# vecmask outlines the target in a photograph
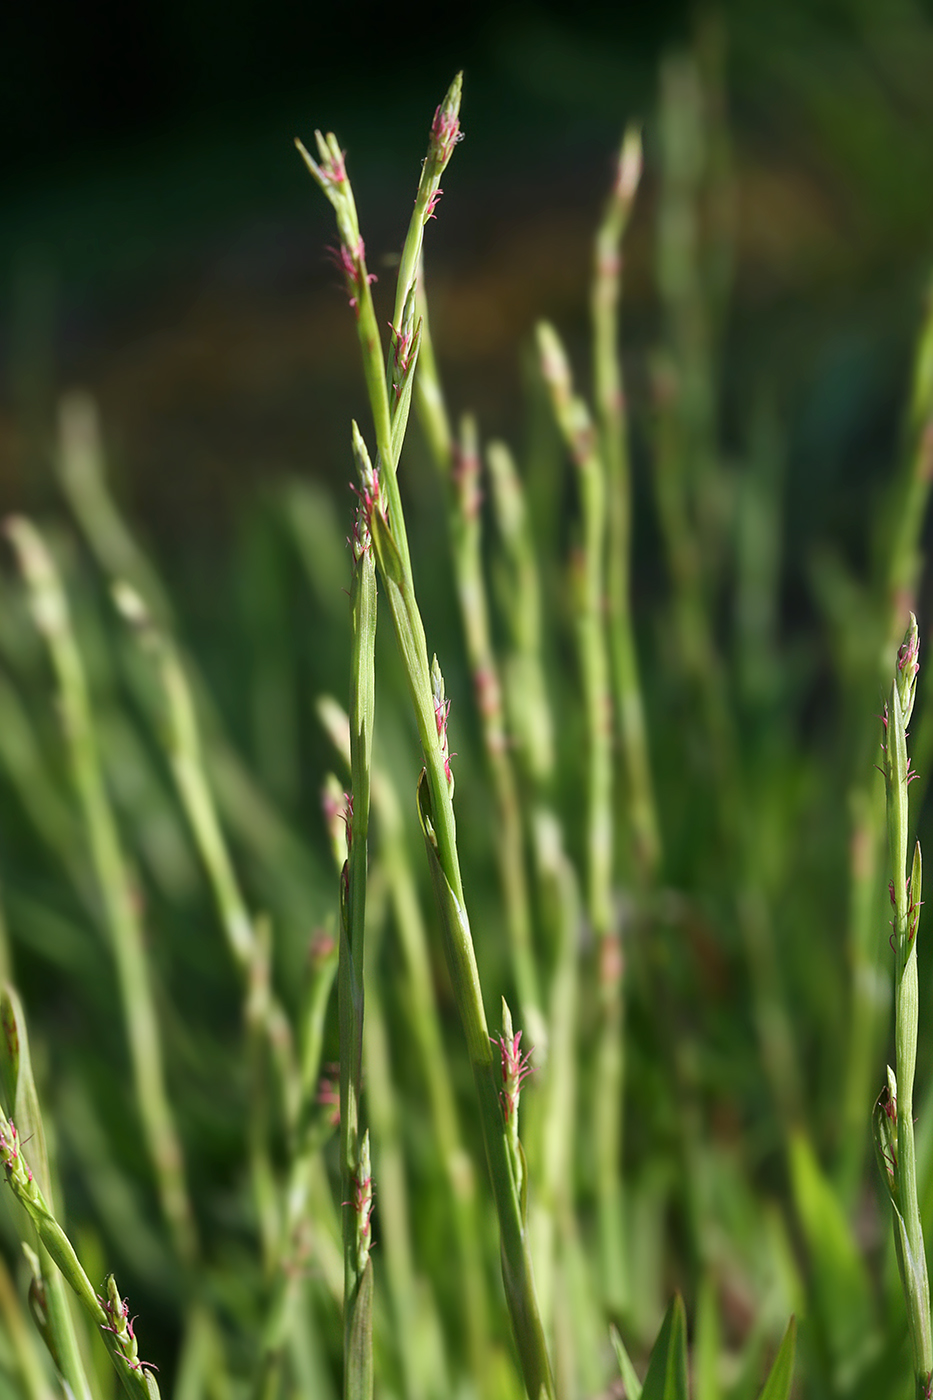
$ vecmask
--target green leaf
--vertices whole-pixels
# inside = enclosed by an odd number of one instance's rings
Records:
[[[619,1366],[620,1374],[624,1384],[627,1400],[641,1400],[643,1388],[620,1335],[618,1331],[614,1326],[610,1326],[610,1339],[614,1348]]]
[[[345,1363],[348,1369],[345,1390],[346,1400],[372,1400],[374,1383],[372,1337],[373,1315],[373,1267],[371,1257],[367,1262],[360,1280],[356,1297],[353,1301],[348,1351]]]
[[[796,1321],[792,1315],[764,1387],[758,1400],[788,1400],[793,1380],[796,1338]]]
[[[689,1400],[687,1373],[687,1344],[685,1311],[681,1295],[676,1293],[671,1302],[655,1342],[641,1394],[641,1400]]]
[[[8,1115],[14,1120],[21,1144],[28,1144],[27,1158],[46,1200],[51,1204],[52,1196],[45,1135],[31,1065],[28,1037],[23,1009],[17,993],[10,984],[4,984],[0,992],[0,1085]]]
[[[693,1365],[695,1400],[721,1400],[722,1392],[719,1379],[719,1364],[722,1347],[722,1329],[716,1287],[707,1273],[701,1281],[697,1303],[693,1349]]]

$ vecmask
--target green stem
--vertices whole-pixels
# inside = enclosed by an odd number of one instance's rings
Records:
[[[298,1112],[300,1089],[289,1021],[271,986],[271,935],[267,922],[252,919],[237,879],[205,770],[199,728],[191,692],[180,659],[169,636],[156,625],[138,594],[123,583],[114,586],[114,602],[133,629],[141,647],[153,657],[164,700],[163,740],[179,796],[207,875],[218,914],[242,986],[251,1100],[248,1135],[251,1174],[265,1261],[270,1267],[275,1255],[280,1226],[268,1141],[270,1113],[266,1060],[267,1054],[275,1067],[287,1127],[294,1133]]]
[[[344,1208],[344,1400],[367,1400],[372,1394],[372,1265],[369,1257],[372,1186],[367,1137],[361,1137],[360,1114],[363,1069],[364,965],[372,736],[375,702],[374,654],[376,626],[376,588],[375,565],[365,520],[361,517],[354,539],[355,562],[351,592],[352,657],[349,713],[352,809],[348,815],[348,856],[341,884],[341,930],[338,972],[338,1010],[340,1033],[340,1122],[341,1178]]]
[[[533,944],[520,803],[514,766],[508,749],[500,677],[492,643],[486,587],[483,573],[480,466],[475,422],[465,417],[459,447],[451,434],[429,328],[422,276],[418,286],[418,308],[423,322],[416,385],[419,416],[438,469],[445,481],[448,503],[448,528],[461,618],[497,816],[495,848],[514,973],[525,1030],[536,1051],[536,1066],[543,1069],[548,1060],[548,1027],[543,1011]]]
[[[622,1130],[622,1100],[624,1080],[624,1005],[621,936],[613,907],[612,888],[614,834],[613,805],[612,701],[604,607],[607,538],[606,523],[606,479],[598,443],[584,402],[573,394],[569,365],[554,328],[542,324],[538,330],[540,361],[560,431],[577,470],[582,516],[582,543],[572,562],[577,643],[587,735],[586,773],[587,910],[597,942],[599,1019],[595,1088],[599,1110],[594,1115],[594,1146],[603,1286],[608,1307],[618,1314],[626,1304],[627,1284],[624,1258],[621,1180]]]
[[[136,1340],[128,1323],[128,1312],[118,1294],[111,1274],[107,1282],[107,1295],[103,1300],[98,1296],[81,1265],[70,1241],[53,1215],[34,1175],[26,1163],[18,1134],[12,1122],[0,1111],[0,1161],[13,1192],[33,1223],[43,1245],[101,1335],[119,1377],[130,1400],[159,1400],[159,1390],[155,1375],[138,1356]]]
[[[933,1372],[933,1329],[931,1325],[929,1285],[918,1198],[913,1113],[913,1095],[918,1033],[917,935],[919,927],[922,871],[919,842],[916,846],[909,878],[907,874],[908,834],[908,789],[910,774],[905,733],[914,702],[919,644],[916,621],[911,613],[911,623],[898,655],[898,668],[886,707],[885,764],[888,838],[894,908],[896,1093],[896,1144],[891,1192],[895,1211],[896,1240],[913,1346],[918,1395],[926,1395]]]
[[[626,780],[629,819],[635,847],[636,862],[643,879],[652,880],[661,859],[661,843],[653,787],[631,606],[631,487],[624,388],[618,342],[618,309],[622,280],[622,240],[627,227],[641,168],[641,139],[636,127],[627,129],[619,158],[617,179],[597,235],[592,297],[594,389],[602,460],[605,466],[608,501],[608,550],[606,579],[609,633],[619,727]]]
[[[182,1150],[165,1087],[161,1042],[144,949],[142,929],[133,888],[104,781],[83,664],[73,635],[67,600],[50,553],[35,528],[22,518],[8,520],[6,530],[15,548],[28,586],[35,623],[46,640],[58,682],[64,733],[76,789],[82,810],[104,914],[116,963],[133,1070],[135,1094],[162,1207],[179,1259],[189,1267],[198,1258],[196,1226],[186,1183]]]

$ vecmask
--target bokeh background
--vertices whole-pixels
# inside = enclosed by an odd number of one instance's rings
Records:
[[[362,401],[353,341],[328,256],[329,213],[307,181],[291,139],[332,127],[348,151],[375,268],[397,254],[408,216],[408,174],[419,157],[424,119],[456,68],[465,68],[464,141],[428,249],[440,343],[458,407],[475,406],[487,432],[515,433],[521,420],[521,351],[536,316],[582,327],[591,233],[623,122],[634,115],[645,122],[649,164],[630,251],[627,352],[634,360],[656,332],[652,261],[654,109],[661,56],[691,43],[699,15],[688,5],[481,5],[411,24],[384,6],[179,4],[9,7],[4,17],[3,161],[0,505],[39,504],[48,490],[49,435],[57,393],[78,384],[98,397],[119,487],[133,516],[165,548],[221,549],[249,492],[283,472],[307,471],[337,484],[347,475],[346,418]],[[893,0],[880,7],[843,0],[772,5],[745,0],[722,8],[717,39],[735,182],[735,297],[726,334],[725,411],[734,428],[754,380],[773,382],[788,440],[790,517],[805,542],[828,510],[857,550],[864,498],[891,440],[929,252],[929,189],[933,168],[930,6]]]
[[[189,934],[214,919],[172,799],[132,780],[157,768],[151,737],[131,739],[114,625],[99,583],[86,583],[55,473],[57,405],[63,392],[83,388],[97,403],[114,496],[171,587],[180,635],[206,683],[227,741],[308,847],[292,922],[286,881],[247,818],[234,836],[254,905],[269,905],[287,928],[283,985],[299,986],[312,906],[333,895],[318,791],[330,751],[310,712],[316,694],[347,694],[344,523],[351,517],[349,419],[369,423],[351,315],[330,257],[332,213],[304,170],[292,142],[332,128],[346,151],[384,322],[431,114],[456,69],[464,68],[463,131],[425,247],[434,339],[453,414],[475,410],[483,436],[502,435],[526,455],[561,456],[554,442],[537,439],[531,330],[542,315],[561,327],[584,390],[588,384],[588,303],[592,240],[625,122],[642,122],[647,165],[626,247],[624,343],[635,475],[634,592],[650,694],[659,699],[652,741],[672,852],[669,876],[695,904],[658,917],[691,925],[683,944],[653,944],[634,987],[631,1163],[655,1209],[656,1278],[635,1335],[644,1349],[670,1286],[690,1284],[690,1193],[671,1145],[686,1115],[656,1085],[679,1074],[677,1044],[653,1023],[652,977],[670,993],[663,1013],[699,1058],[699,1136],[741,1159],[735,1198],[752,1219],[790,1196],[780,1134],[762,1080],[725,871],[705,906],[704,792],[682,776],[703,770],[665,624],[669,587],[651,488],[652,359],[666,332],[656,264],[660,179],[659,93],[679,53],[693,52],[711,112],[712,247],[724,298],[716,335],[717,429],[725,475],[764,445],[776,460],[779,560],[780,722],[743,731],[754,775],[759,755],[783,826],[787,887],[769,891],[811,1100],[804,1106],[818,1151],[830,1156],[842,1137],[834,1046],[846,1041],[847,791],[862,750],[845,742],[875,703],[872,683],[842,694],[860,638],[846,583],[869,575],[879,513],[899,461],[914,342],[933,266],[933,15],[930,0],[733,0],[716,9],[676,4],[486,4],[414,19],[398,6],[187,1],[134,6],[98,3],[7,6],[0,21],[4,76],[0,89],[0,515],[23,510],[48,523],[72,574],[119,806],[144,876],[163,978],[176,1000],[167,1037],[207,1233],[217,1244],[216,1290],[247,1336],[258,1313],[236,1273],[255,1241],[236,1162],[243,1082],[226,1083],[222,1046],[239,1043],[234,981]],[[72,828],[51,848],[7,750],[0,794],[0,879],[27,1008],[37,1029],[39,1078],[62,1116],[62,1172],[88,1249],[119,1252],[120,1218],[99,1188],[101,1162],[147,1183],[127,1087],[107,1080],[124,1049],[102,942],[84,953],[89,914],[60,872]],[[443,500],[414,425],[403,471],[431,635],[457,626],[442,526]],[[0,645],[34,723],[44,782],[61,796],[68,788],[38,648],[0,620]],[[476,726],[464,719],[457,795],[483,913],[498,918]],[[155,1356],[169,1378],[180,1328],[170,1287],[123,1231],[124,1267],[146,1307]],[[324,488],[310,570],[282,545],[281,492],[295,478]],[[760,1234],[742,1216],[726,1308],[732,1339],[743,1343],[765,1288],[747,1283]],[[874,1262],[882,1258],[882,1219],[870,1187],[850,1181],[846,1207],[854,1238]],[[729,639],[733,560],[725,565],[716,624]],[[828,1380],[808,1394],[880,1394],[862,1372],[862,1392]],[[450,692],[469,692],[460,654],[445,662]],[[159,1228],[148,1182],[137,1215]],[[224,816],[252,807],[233,784]],[[580,794],[569,779],[561,796],[571,814]],[[920,620],[933,614],[924,577]]]

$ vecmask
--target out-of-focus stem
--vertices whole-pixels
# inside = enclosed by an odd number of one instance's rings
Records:
[[[46,1136],[32,1069],[28,1030],[19,997],[12,985],[6,983],[0,990],[0,1022],[3,1028],[0,1043],[0,1077],[5,1105],[18,1125],[17,1140],[29,1142],[31,1165],[36,1183],[51,1213],[55,1212]],[[40,1315],[45,1318],[40,1330],[63,1380],[79,1400],[90,1400],[90,1390],[64,1278],[39,1237],[36,1253],[23,1246],[33,1274],[31,1287],[41,1300]]]
[[[35,1348],[34,1332],[24,1315],[11,1277],[5,1262],[0,1258],[0,1311],[7,1334],[11,1343],[18,1373],[24,1391],[30,1400],[57,1400],[56,1393],[47,1380]]]
[[[154,661],[164,700],[165,720],[163,738],[176,786],[208,878],[222,927],[243,989],[244,1022],[247,1031],[251,1087],[249,1149],[255,1199],[266,1264],[272,1265],[279,1231],[278,1209],[268,1146],[269,1108],[265,1064],[266,1045],[276,1070],[287,1124],[293,1130],[298,1110],[298,1073],[295,1065],[290,1024],[271,987],[271,933],[267,921],[253,921],[239,886],[221,827],[204,767],[198,724],[187,679],[172,641],[151,618],[143,601],[127,584],[114,585],[114,602]]]
[[[633,835],[637,865],[643,878],[651,881],[661,858],[660,834],[654,795],[631,607],[631,484],[624,389],[618,341],[618,308],[622,282],[622,244],[641,170],[641,136],[635,127],[626,131],[620,153],[615,184],[597,234],[592,295],[594,389],[601,455],[606,475],[608,514],[608,546],[606,580],[610,646],[620,738],[623,754],[629,819]]]
[[[368,1115],[375,1159],[378,1168],[380,1233],[396,1329],[397,1343],[407,1400],[419,1400],[424,1394],[424,1362],[419,1356],[419,1301],[411,1243],[411,1218],[400,1124],[400,1108],[392,1077],[392,1064],[388,1035],[383,1011],[377,960],[387,893],[384,872],[378,868],[371,874],[369,903],[364,1042],[367,1071]]]
[[[403,818],[396,790],[387,771],[375,764],[372,782],[373,803],[379,820],[381,866],[406,967],[411,999],[411,1032],[417,1044],[418,1062],[423,1072],[443,1169],[449,1185],[472,1375],[482,1377],[488,1362],[488,1316],[473,1165],[462,1143],[450,1066],[444,1045],[429,956],[428,939],[406,843]],[[333,700],[322,698],[318,704],[318,714],[338,752],[349,762],[349,731],[347,718]]]
[[[846,1047],[842,1145],[839,1171],[845,1192],[851,1198],[860,1181],[864,1154],[864,1111],[881,1042],[888,1000],[880,966],[875,921],[878,903],[877,880],[885,818],[884,794],[878,785],[864,776],[875,733],[866,725],[864,738],[858,746],[859,765],[851,791],[850,881],[848,935],[851,987],[850,1037]],[[915,350],[912,391],[908,411],[908,442],[900,477],[892,492],[891,513],[876,591],[881,607],[877,672],[865,679],[866,714],[872,689],[887,685],[891,653],[903,635],[915,598],[921,569],[920,540],[933,478],[933,287],[931,283]]]
[[[304,1009],[301,1069],[301,1112],[284,1192],[281,1229],[260,1343],[260,1353],[253,1385],[254,1400],[274,1400],[278,1393],[283,1352],[294,1325],[303,1290],[302,1258],[307,1245],[307,1227],[310,1208],[312,1166],[325,1137],[313,1121],[320,1072],[325,1016],[337,968],[337,947],[329,933],[320,930],[311,945],[311,976]]]
[[[518,788],[507,743],[500,677],[491,639],[488,602],[482,562],[480,463],[475,422],[465,417],[459,444],[452,437],[430,335],[422,276],[419,280],[418,309],[423,320],[416,385],[418,413],[437,466],[446,483],[448,500],[448,526],[460,612],[497,815],[495,849],[504,903],[509,945],[524,1026],[536,1053],[536,1066],[546,1066],[548,1036],[534,954]]]
[[[102,772],[83,665],[72,630],[67,601],[52,558],[36,529],[24,519],[14,518],[6,525],[28,587],[34,619],[48,646],[58,684],[64,733],[77,794],[82,810],[104,914],[116,963],[133,1070],[136,1100],[158,1188],[161,1205],[180,1260],[190,1267],[198,1255],[195,1221],[187,1189],[181,1145],[165,1089],[161,1042],[146,962],[139,913]]]
[[[627,1286],[624,1258],[621,1179],[623,1060],[623,959],[620,934],[612,900],[613,834],[613,734],[608,649],[603,610],[606,560],[606,480],[596,435],[584,402],[574,395],[566,355],[553,327],[540,325],[538,331],[540,361],[560,431],[577,470],[582,516],[582,543],[572,562],[578,652],[587,734],[586,788],[587,910],[597,942],[599,1017],[595,1086],[599,1111],[594,1116],[594,1144],[603,1286],[607,1305],[617,1314],[625,1305]]]

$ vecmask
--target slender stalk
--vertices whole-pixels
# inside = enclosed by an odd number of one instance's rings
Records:
[[[552,1330],[559,1394],[573,1394],[581,1388],[576,1374],[577,1360],[584,1353],[565,1302],[572,1287],[568,1275],[569,1255],[576,1249],[574,1136],[567,1127],[576,1122],[576,1039],[579,984],[579,947],[582,912],[576,874],[566,854],[563,827],[551,804],[554,769],[553,722],[543,670],[540,581],[522,485],[508,450],[500,443],[491,443],[487,456],[500,547],[493,564],[498,570],[499,600],[508,635],[503,669],[506,700],[517,763],[524,782],[529,841],[534,855],[534,880],[544,942],[554,960],[549,999],[550,1054],[541,1110],[541,1160],[537,1178],[540,1196],[532,1220],[533,1249],[542,1311]]]
[[[612,897],[613,839],[613,734],[608,645],[604,616],[606,560],[606,478],[596,435],[584,402],[574,395],[567,360],[556,332],[548,325],[538,326],[539,359],[559,427],[578,474],[582,516],[582,542],[572,561],[578,653],[587,733],[586,774],[587,911],[597,943],[599,1015],[595,1092],[600,1110],[594,1114],[594,1145],[603,1287],[607,1306],[616,1314],[625,1307],[627,1288],[624,1250],[621,1181],[624,1005],[621,937]]]
[[[914,614],[897,655],[897,667],[884,712],[884,769],[894,931],[896,1073],[888,1072],[888,1083],[876,1105],[873,1125],[878,1159],[894,1211],[895,1242],[913,1349],[917,1400],[929,1400],[933,1383],[933,1328],[931,1322],[929,1285],[918,1198],[913,1111],[913,1095],[918,1033],[917,937],[920,917],[922,868],[920,847],[917,841],[908,876],[908,788],[911,776],[905,735],[915,700],[919,637]]]
[[[605,468],[608,511],[608,542],[606,584],[608,608],[608,627],[620,740],[624,763],[628,815],[634,843],[637,867],[643,879],[652,880],[661,859],[660,833],[653,787],[631,606],[631,486],[625,399],[618,340],[618,310],[622,281],[622,241],[627,228],[642,166],[641,137],[636,127],[627,128],[619,156],[616,180],[597,234],[592,295],[594,389],[601,457]]]
[[[363,1072],[364,964],[372,739],[375,703],[376,574],[368,523],[362,502],[353,534],[354,569],[351,590],[351,620],[350,761],[352,794],[347,815],[348,856],[341,879],[341,923],[338,974],[338,1002],[340,1037],[340,1153],[344,1214],[344,1400],[369,1400],[373,1389],[371,1220],[373,1190],[368,1133],[362,1133],[360,1108]]]
[[[413,324],[415,283],[420,260],[424,228],[434,213],[441,192],[439,182],[460,136],[458,119],[463,75],[458,73],[434,115],[428,153],[425,160],[400,267],[390,355],[384,367],[380,339],[370,288],[373,277],[367,270],[355,203],[341,150],[334,135],[315,132],[320,163],[313,160],[299,140],[295,143],[312,175],[335,209],[341,241],[338,259],[346,277],[351,306],[355,313],[379,460],[388,507],[397,529],[404,565],[410,569],[407,538],[396,473],[408,404],[399,418],[398,409],[404,399],[403,384],[417,354],[416,332]]]
[[[391,1050],[380,986],[385,980],[378,961],[388,893],[385,873],[379,865],[373,871],[370,879],[367,960],[365,971],[366,1011],[363,1034],[367,1072],[368,1116],[375,1160],[378,1169],[380,1238],[391,1300],[404,1392],[407,1400],[423,1400],[427,1369],[419,1344],[421,1337],[420,1314],[427,1305],[427,1297],[420,1297],[412,1250],[411,1217],[401,1126],[403,1113],[393,1080]]]
[[[198,1254],[196,1225],[187,1188],[182,1150],[164,1083],[161,1042],[145,954],[139,910],[104,781],[84,669],[71,626],[68,603],[51,556],[37,530],[23,518],[11,518],[6,527],[28,587],[34,620],[48,647],[58,683],[63,727],[75,786],[82,811],[105,920],[117,966],[126,1030],[131,1053],[136,1101],[158,1189],[161,1206],[181,1262],[192,1266]]]
[[[430,669],[423,624],[416,600],[404,519],[396,503],[395,469],[408,414],[419,335],[414,327],[396,380],[396,406],[391,423],[393,455],[387,456],[379,442],[381,467],[373,468],[354,424],[356,458],[360,469],[360,488],[375,556],[402,659],[425,764],[418,788],[419,815],[445,934],[445,950],[479,1100],[481,1121],[500,1224],[503,1280],[525,1382],[531,1400],[555,1393],[535,1294],[516,1159],[500,1098],[501,1071],[490,1040],[462,886],[453,804],[453,781],[447,739],[448,704],[437,658]],[[457,132],[456,102],[445,112],[442,133],[436,116],[428,156],[440,140],[452,151]],[[408,334],[408,320],[396,333],[395,352],[400,352]],[[333,203],[333,179],[316,176]],[[371,408],[376,406],[371,374],[367,372]],[[353,287],[362,293],[358,276]]]
[[[104,1299],[98,1296],[84,1271],[70,1242],[50,1209],[34,1175],[24,1157],[19,1135],[13,1123],[0,1110],[0,1160],[14,1194],[34,1225],[41,1241],[102,1337],[118,1375],[130,1400],[159,1400],[159,1390],[155,1375],[138,1356],[138,1347],[126,1303],[120,1297],[112,1275],[108,1276]]]
[[[3,1099],[11,1120],[15,1117],[20,1140],[30,1143],[30,1156],[36,1182],[53,1215],[55,1210],[45,1130],[32,1070],[28,1031],[19,997],[11,985],[5,984],[0,991],[0,1078],[3,1088]],[[45,1319],[40,1330],[62,1378],[78,1400],[90,1400],[91,1393],[64,1279],[52,1261],[44,1244],[39,1238],[36,1252],[24,1245],[33,1275],[32,1288],[44,1305],[36,1313]]]
[[[447,490],[448,526],[460,612],[497,815],[495,847],[513,967],[524,1026],[535,1049],[537,1067],[542,1070],[548,1061],[548,1026],[543,1011],[532,937],[532,922],[525,870],[525,854],[518,789],[507,741],[500,677],[491,638],[488,602],[483,571],[480,466],[476,427],[471,417],[464,418],[459,445],[452,435],[436,366],[422,276],[419,280],[417,307],[423,321],[416,384],[417,412]]]
[[[34,1331],[26,1319],[12,1278],[5,1262],[0,1258],[0,1312],[6,1332],[11,1344],[16,1368],[15,1373],[28,1400],[57,1400],[57,1395],[41,1364],[34,1339]]]
[[[406,968],[412,1014],[410,1024],[426,1086],[437,1143],[450,1194],[471,1371],[475,1378],[484,1376],[488,1363],[488,1314],[473,1166],[462,1142],[450,1064],[443,1038],[425,927],[409,857],[400,803],[389,773],[376,762],[373,769],[372,794],[379,825],[381,863]],[[347,717],[333,699],[321,698],[317,712],[335,747],[349,764],[349,726]]]
[[[855,775],[851,790],[850,885],[847,939],[851,972],[849,1032],[845,1063],[843,1147],[839,1171],[850,1198],[860,1180],[864,1150],[861,1124],[889,1003],[880,969],[875,931],[877,878],[885,820],[884,792],[863,776],[873,739],[868,726],[858,748],[861,770]],[[915,602],[921,567],[920,541],[933,479],[933,287],[931,283],[914,356],[913,383],[908,411],[906,451],[900,475],[891,494],[891,511],[875,590],[881,604],[877,671],[867,677],[866,698],[879,684],[886,688],[891,650],[899,643]]]
[[[249,1148],[254,1194],[267,1266],[272,1267],[280,1229],[279,1210],[268,1147],[269,1111],[265,1063],[267,1049],[277,1074],[286,1123],[294,1131],[298,1110],[299,1083],[288,1018],[271,988],[271,937],[267,921],[252,919],[235,874],[204,767],[199,730],[190,690],[179,658],[168,635],[155,624],[140,596],[124,583],[114,586],[114,601],[140,643],[154,660],[165,703],[163,738],[178,792],[205,868],[227,942],[243,988],[245,1025],[247,1030],[250,1080]]]
[[[106,576],[124,579],[145,598],[147,605],[162,624],[168,624],[172,614],[167,595],[152,565],[130,532],[108,489],[97,409],[93,399],[87,394],[76,392],[64,396],[59,405],[59,434],[57,474],[74,516]]]

